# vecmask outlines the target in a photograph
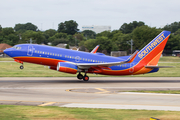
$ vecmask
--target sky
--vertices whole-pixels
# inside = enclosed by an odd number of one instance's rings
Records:
[[[24,24],[30,22],[38,27],[39,30],[58,29],[58,24],[66,21],[73,20],[78,23],[78,29],[82,30],[82,25],[100,25],[111,26],[111,30],[116,30],[120,28],[124,23],[129,23],[135,21],[143,21],[147,25],[151,27],[155,27],[159,28],[171,23],[180,21],[180,0],[0,0],[0,24],[3,28],[8,27],[13,27],[19,23]]]

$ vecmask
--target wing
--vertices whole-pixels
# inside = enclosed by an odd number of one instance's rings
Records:
[[[118,65],[125,64],[125,63],[129,63],[133,62],[133,61],[135,58],[138,52],[139,51],[134,52],[127,60],[123,61],[115,62],[101,63],[77,63],[75,64],[79,67],[77,68],[84,69],[89,69],[89,68],[98,66],[107,67]]]

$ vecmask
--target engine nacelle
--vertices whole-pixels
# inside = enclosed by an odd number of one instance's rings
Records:
[[[57,70],[57,67],[51,66],[48,67],[48,68],[53,70]]]
[[[78,66],[75,65],[70,63],[64,62],[59,62],[57,66],[57,71],[68,73],[75,74],[77,73]]]

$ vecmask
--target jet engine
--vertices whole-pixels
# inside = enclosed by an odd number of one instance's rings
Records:
[[[57,65],[57,71],[68,73],[75,74],[77,73],[78,66],[75,65],[71,63],[65,62],[59,62]]]

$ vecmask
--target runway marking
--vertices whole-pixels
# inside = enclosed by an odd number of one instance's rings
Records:
[[[68,89],[64,91],[71,92],[72,89]]]
[[[44,106],[51,105],[57,102],[47,102],[49,103],[44,103],[40,105],[37,106]]]
[[[107,93],[111,91],[104,90],[106,89],[98,88],[94,88],[103,92],[94,92],[97,94]]]

